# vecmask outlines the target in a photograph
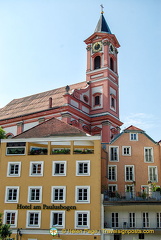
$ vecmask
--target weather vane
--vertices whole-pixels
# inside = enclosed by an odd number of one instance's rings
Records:
[[[103,9],[103,7],[104,9],[103,4],[99,5],[101,6],[101,14],[105,13],[104,12]]]

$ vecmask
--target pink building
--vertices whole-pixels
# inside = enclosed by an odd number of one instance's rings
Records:
[[[60,119],[71,125],[75,126],[89,134],[94,135],[102,135],[102,142],[109,142],[114,136],[120,132],[120,127],[122,123],[119,119],[119,96],[117,58],[118,51],[117,50],[120,46],[115,35],[111,33],[106,21],[102,12],[94,33],[89,37],[85,41],[87,53],[87,62],[86,81],[68,86],[68,85],[60,88],[13,100],[0,110],[0,124],[7,133],[8,137],[11,137],[21,133],[40,123],[53,117]]]

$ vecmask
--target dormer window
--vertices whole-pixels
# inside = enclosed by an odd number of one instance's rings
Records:
[[[130,133],[130,141],[138,141],[138,134],[136,133]]]
[[[94,69],[99,69],[101,66],[101,60],[100,56],[96,56],[94,60]]]

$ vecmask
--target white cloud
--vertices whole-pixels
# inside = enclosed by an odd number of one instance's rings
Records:
[[[160,125],[157,118],[155,116],[151,114],[141,113],[131,113],[127,116],[125,116],[120,119],[122,120],[124,124],[123,123],[122,129],[124,129],[130,126],[131,125],[133,125],[139,128],[140,128],[145,131],[153,128],[157,126],[159,127]]]

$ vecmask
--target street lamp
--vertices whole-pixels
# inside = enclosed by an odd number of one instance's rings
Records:
[[[21,229],[18,228],[17,231],[17,238],[16,236],[17,240],[20,238],[18,237],[19,235],[21,240],[22,232],[21,234]]]

